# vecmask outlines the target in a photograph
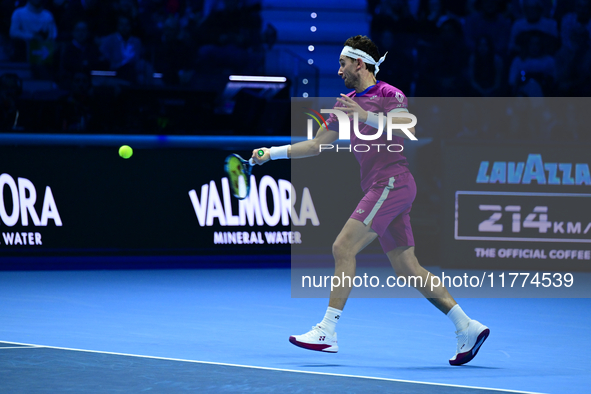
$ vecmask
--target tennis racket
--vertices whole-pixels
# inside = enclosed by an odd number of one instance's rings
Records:
[[[255,163],[252,157],[249,161],[245,160],[237,154],[232,154],[226,157],[224,168],[228,176],[232,194],[236,198],[241,200],[246,198],[249,194],[250,188],[250,176]],[[264,150],[259,150],[257,153],[260,158],[264,155]]]

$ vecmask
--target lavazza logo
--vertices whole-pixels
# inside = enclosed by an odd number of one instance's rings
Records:
[[[351,141],[351,123],[353,126],[353,132],[358,139],[364,141],[374,141],[380,138],[384,132],[384,120],[386,120],[386,135],[387,141],[392,141],[393,135],[393,130],[400,130],[411,140],[419,140],[408,130],[417,124],[417,119],[415,115],[407,112],[389,112],[385,116],[382,112],[378,113],[378,122],[379,126],[374,134],[362,134],[359,130],[359,116],[357,112],[353,112],[352,123],[346,112],[334,108],[330,109],[321,109],[319,113],[311,109],[318,117],[311,113],[307,112],[305,113],[315,119],[320,127],[323,123],[328,130],[327,122],[321,113],[335,114],[339,125],[339,140],[344,141]],[[370,144],[356,143],[355,145],[343,146],[336,145],[336,151],[344,150],[349,152],[353,151],[361,153],[372,151],[381,152],[385,151],[394,153],[403,151],[403,145],[399,144]],[[310,140],[314,138],[313,133],[313,123],[312,119],[307,119],[307,139]],[[392,122],[392,118],[403,118],[410,119],[410,123],[398,124]],[[319,151],[335,149],[335,145],[331,144],[320,144]]]
[[[263,176],[257,184],[255,176],[251,174],[250,183],[250,193],[245,199],[239,200],[237,214],[233,210],[229,181],[226,177],[221,179],[221,195],[214,180],[201,186],[200,194],[194,189],[188,192],[198,222],[201,227],[220,226],[245,227],[243,231],[214,232],[214,244],[302,244],[301,233],[297,231],[254,231],[254,227],[260,227],[264,226],[273,227],[280,225],[285,226],[305,226],[309,221],[314,227],[320,224],[309,189],[303,188],[299,205],[299,213],[296,209],[297,193],[291,182],[281,179],[277,181],[271,176]]]
[[[27,227],[31,225],[35,227],[44,227],[49,225],[51,220],[55,226],[62,226],[60,215],[50,187],[46,185],[40,216],[35,207],[37,200],[37,192],[34,184],[28,179],[19,177],[16,181],[11,175],[5,173],[0,175],[0,221],[2,225],[11,228],[16,226],[20,223],[21,227]],[[28,231],[2,231],[2,238],[0,241],[0,245],[9,246],[30,245],[28,246],[42,245],[42,236],[40,232]]]

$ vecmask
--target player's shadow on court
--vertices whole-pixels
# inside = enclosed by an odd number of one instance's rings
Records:
[[[462,369],[471,369],[494,370],[500,370],[505,368],[497,367],[493,367],[473,365],[464,365],[457,367],[452,367],[448,365],[444,365],[440,366],[436,366],[414,367],[392,367],[380,368],[394,371],[398,371],[402,370],[411,371],[430,371]],[[314,364],[301,364],[296,367],[303,368],[315,368],[338,367],[351,367],[351,365],[339,364],[331,364],[318,363]]]
[[[472,365],[466,365],[456,366],[452,367],[448,365],[448,366],[442,365],[444,366],[421,367],[402,367],[390,368],[393,370],[406,370],[410,371],[415,370],[419,371],[436,370],[450,370],[462,368],[476,369],[493,370],[499,370],[505,368],[496,367],[492,367]]]

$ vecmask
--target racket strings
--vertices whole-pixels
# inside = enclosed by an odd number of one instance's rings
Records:
[[[249,193],[249,172],[245,165],[247,165],[238,158],[234,156],[235,157],[229,157],[226,162],[226,172],[228,175],[230,186],[232,190],[232,194],[237,198],[242,199],[246,197]]]
[[[237,162],[232,168],[230,172],[232,177],[231,182],[233,190],[233,194],[242,197],[245,192],[245,173],[243,163]]]

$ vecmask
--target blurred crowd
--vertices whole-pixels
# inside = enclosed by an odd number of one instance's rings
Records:
[[[379,74],[387,81],[393,81],[411,95],[425,97],[439,97],[462,96],[466,97],[517,96],[537,97],[544,96],[585,97],[591,94],[591,0],[369,0],[368,7],[372,17],[371,36],[380,48],[392,48],[389,54],[397,60],[385,62]]]
[[[274,44],[276,33],[271,25],[263,26],[260,10],[260,0],[10,0],[0,0],[0,62],[18,62],[30,64],[31,79],[53,81],[65,95],[59,98],[58,119],[48,119],[47,126],[54,128],[57,121],[62,131],[100,131],[115,126],[103,117],[110,111],[112,119],[122,112],[114,103],[123,101],[121,87],[148,86],[192,89],[203,85],[203,75],[263,74],[265,50]],[[15,94],[24,90],[11,88],[12,84],[23,84],[15,74],[5,75],[0,84],[0,128],[13,128],[16,120]],[[90,82],[101,76],[113,77],[115,83],[97,85]],[[158,119],[161,124],[171,123],[166,119]]]
[[[591,141],[591,134],[587,130],[586,114],[591,94],[591,0],[369,0],[368,9],[372,17],[370,28],[372,37],[379,47],[389,49],[388,57],[381,67],[379,77],[394,84],[413,98],[442,97],[448,100],[417,100],[423,114],[424,135],[437,138],[464,138],[549,141]],[[492,98],[488,101],[469,99],[476,97]]]
[[[261,72],[261,59],[268,37],[263,36],[260,2],[241,0],[24,0],[10,1],[0,0],[0,42],[4,59],[30,62],[38,77],[54,79],[64,86],[73,81],[75,73],[93,70],[114,70],[118,77],[133,83],[140,82],[156,73],[161,74],[166,84],[187,84],[195,71],[206,69],[231,72]]]
[[[163,108],[138,104],[149,94],[141,91],[132,97],[118,86],[93,84],[92,70],[102,70],[128,86],[153,86],[190,90],[203,86],[204,79],[215,74],[264,74],[265,53],[275,44],[277,30],[270,24],[263,24],[260,0],[0,0],[0,62],[29,63],[32,79],[53,81],[63,93],[42,118],[43,108],[28,108],[28,115],[23,117],[17,104],[23,91],[23,81],[13,73],[0,74],[0,129],[16,131],[24,118],[29,122],[25,129],[44,128],[76,132],[151,128],[160,131],[174,123]],[[379,77],[398,87],[411,97],[589,97],[591,92],[591,0],[367,0],[371,37],[383,51],[389,50],[388,58],[381,67]],[[186,120],[187,127],[194,127],[194,120]],[[130,108],[132,101],[137,108]]]

